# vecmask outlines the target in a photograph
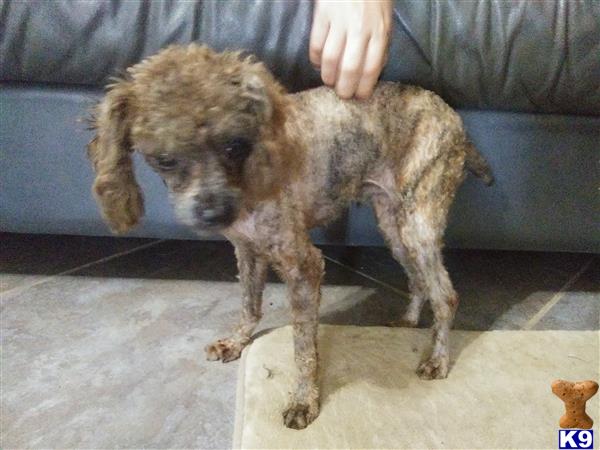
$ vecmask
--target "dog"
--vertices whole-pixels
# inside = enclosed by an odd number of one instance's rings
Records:
[[[402,322],[416,327],[424,301],[429,300],[434,313],[432,354],[416,370],[422,379],[446,378],[449,366],[448,335],[459,301],[443,263],[441,249],[448,210],[467,169],[489,184],[493,181],[489,166],[468,139],[458,114],[434,93],[417,87],[381,81],[368,101],[340,100],[331,88],[323,87],[288,95],[263,64],[239,52],[217,52],[195,43],[186,46],[170,46],[127,70],[126,76],[113,82],[93,112],[95,135],[87,149],[96,174],[92,190],[107,223],[115,233],[123,233],[135,226],[143,215],[143,197],[134,175],[131,156],[137,150],[164,181],[178,219],[200,233],[221,233],[234,244],[243,294],[241,319],[232,335],[205,347],[208,359],[228,362],[240,357],[261,317],[261,300],[268,268],[272,266],[287,285],[292,314],[297,384],[283,416],[285,426],[302,430],[319,415],[319,392],[317,380],[317,327],[324,259],[309,237],[309,229],[332,222],[353,201],[371,202],[381,231],[395,259],[401,263],[409,279],[411,300]]]

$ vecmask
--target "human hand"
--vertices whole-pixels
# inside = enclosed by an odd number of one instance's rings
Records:
[[[325,85],[334,87],[337,94],[342,98],[356,97],[364,100],[371,95],[387,59],[387,51],[391,32],[392,0],[369,0],[337,1],[315,0],[314,14],[310,40],[310,62],[321,70],[321,77]]]

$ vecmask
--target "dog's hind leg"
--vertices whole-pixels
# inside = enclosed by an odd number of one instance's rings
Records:
[[[410,259],[409,253],[400,236],[400,224],[398,214],[398,209],[385,193],[378,193],[371,198],[372,203],[377,219],[379,227],[395,260],[402,265],[409,280],[410,302],[404,314],[397,325],[412,327],[416,327],[418,323],[421,311],[424,303],[427,299],[427,294],[422,281],[419,277],[419,272],[415,269],[414,264]]]
[[[242,312],[240,320],[231,337],[219,340],[209,345],[205,349],[208,360],[220,360],[227,362],[237,359],[246,345],[250,342],[252,334],[262,316],[262,296],[268,271],[268,261],[263,256],[259,256],[247,243],[235,243],[235,247],[240,280],[242,288]]]
[[[409,264],[416,273],[420,291],[425,292],[430,302],[434,314],[433,335],[433,348],[430,358],[420,365],[417,372],[421,378],[428,379],[445,378],[448,372],[449,364],[448,336],[458,304],[458,298],[443,263],[440,240],[433,225],[427,221],[432,211],[426,207],[412,212],[407,215],[400,231],[402,240],[407,248]]]
[[[438,159],[428,168],[408,196],[401,201],[390,198],[388,194],[378,193],[373,196],[373,202],[380,225],[393,252],[403,265],[410,279],[413,299],[406,315],[411,320],[420,309],[425,298],[430,301],[434,315],[433,336],[433,348],[431,356],[419,366],[417,372],[420,377],[426,379],[446,378],[449,366],[448,336],[458,304],[458,298],[443,263],[442,252],[442,239],[446,224],[447,213],[457,188],[463,178],[464,152],[448,152],[445,156]]]

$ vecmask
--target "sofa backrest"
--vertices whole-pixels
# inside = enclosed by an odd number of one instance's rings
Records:
[[[397,0],[394,9],[394,28],[389,61],[382,78],[418,84],[435,91],[455,107],[591,115],[600,115],[600,2],[596,0],[570,1],[493,0],[487,1],[429,1]],[[132,64],[170,44],[200,41],[216,49],[245,49],[261,58],[290,90],[299,90],[319,84],[319,75],[308,62],[308,43],[312,13],[312,1],[134,1],[40,1],[4,0],[0,5],[0,81],[72,84],[100,86]]]

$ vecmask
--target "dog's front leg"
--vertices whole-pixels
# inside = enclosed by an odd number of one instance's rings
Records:
[[[262,296],[268,270],[268,263],[266,259],[255,251],[248,243],[234,243],[235,247],[239,274],[242,290],[242,312],[240,320],[234,331],[232,336],[216,341],[205,348],[208,360],[220,360],[227,362],[237,359],[246,345],[250,342],[252,334],[262,316]]]
[[[306,242],[289,244],[276,256],[275,266],[278,271],[288,286],[293,322],[294,346],[295,361],[298,372],[297,386],[292,395],[291,403],[283,413],[284,422],[287,427],[297,429],[303,429],[319,415],[319,393],[317,381],[317,340],[318,312],[320,300],[320,286],[323,274],[324,264],[320,251],[307,240]]]

